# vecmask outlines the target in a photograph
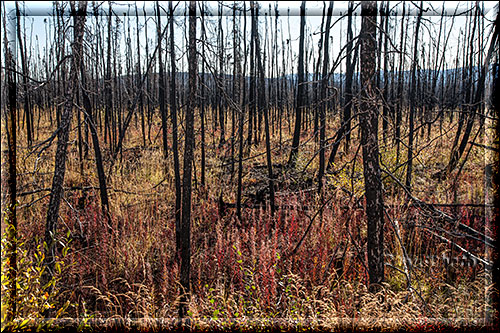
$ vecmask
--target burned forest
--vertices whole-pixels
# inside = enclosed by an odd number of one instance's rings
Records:
[[[65,1],[43,2],[6,1],[1,4],[1,69],[2,331],[51,330],[108,331],[159,331],[183,329],[196,331],[339,330],[390,330],[493,329],[498,323],[498,289],[493,280],[498,270],[497,231],[499,189],[500,21],[498,1],[325,1],[321,2],[221,1]]]

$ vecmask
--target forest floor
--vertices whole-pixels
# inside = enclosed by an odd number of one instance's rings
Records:
[[[406,132],[402,134],[399,157],[390,133],[385,144],[380,135],[381,166],[395,177],[382,173],[386,208],[385,241],[386,260],[385,281],[376,293],[367,290],[366,221],[363,208],[363,166],[358,131],[354,129],[349,151],[342,142],[332,173],[326,175],[323,196],[317,195],[317,143],[311,137],[312,128],[303,131],[297,162],[293,169],[285,167],[288,158],[291,134],[284,122],[281,143],[277,131],[272,133],[273,160],[276,183],[276,215],[271,217],[267,205],[267,175],[263,132],[259,144],[246,147],[243,165],[243,201],[242,222],[236,218],[237,160],[231,170],[231,138],[219,145],[219,131],[207,131],[205,187],[201,185],[201,147],[199,130],[196,135],[195,165],[191,233],[191,294],[188,314],[194,323],[212,321],[224,329],[233,325],[228,320],[237,321],[240,329],[254,327],[256,321],[269,325],[283,320],[298,327],[323,329],[366,328],[433,330],[444,326],[463,327],[489,326],[499,314],[490,300],[498,293],[483,264],[443,239],[448,239],[485,261],[493,262],[498,254],[481,242],[464,236],[456,226],[462,223],[491,237],[495,237],[495,227],[491,222],[491,207],[480,205],[492,201],[492,191],[485,176],[485,165],[494,164],[492,152],[480,147],[471,147],[466,163],[440,182],[431,175],[447,166],[457,125],[446,118],[441,127],[435,124],[428,138],[427,132],[417,133],[412,195],[427,204],[450,204],[426,209],[409,200],[397,181],[404,183],[405,167],[396,169],[397,164],[406,161]],[[177,316],[179,293],[179,269],[175,257],[174,174],[171,150],[165,162],[161,145],[161,130],[158,119],[151,129],[151,143],[143,147],[141,127],[131,124],[123,150],[108,181],[110,199],[111,231],[101,213],[96,167],[91,146],[83,161],[79,161],[76,129],[71,133],[65,187],[58,228],[61,249],[66,248],[55,288],[29,287],[24,292],[33,295],[35,305],[22,307],[20,317],[41,318],[68,304],[58,316],[79,319],[134,318],[172,318]],[[19,267],[27,272],[25,284],[39,281],[35,271],[43,237],[54,162],[55,142],[45,150],[29,154],[23,132],[18,134],[18,230],[26,263]],[[48,120],[42,119],[34,145],[43,141],[53,132]],[[485,145],[493,135],[493,126],[486,124],[486,132],[475,141]],[[100,137],[104,157],[109,156],[109,145]],[[336,127],[331,124],[326,137],[334,135]],[[436,210],[453,219],[436,218]],[[238,145],[235,141],[234,156],[238,156]],[[481,204],[475,208],[458,204]],[[185,144],[181,130],[180,149]],[[231,128],[228,120],[226,137]]]

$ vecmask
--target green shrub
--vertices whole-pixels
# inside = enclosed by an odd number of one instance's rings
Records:
[[[25,243],[19,240],[10,240],[7,231],[2,234],[1,245],[1,290],[2,294],[1,305],[1,330],[18,331],[24,330],[36,321],[37,331],[47,329],[54,320],[63,316],[70,305],[69,300],[61,304],[60,290],[58,284],[65,272],[72,265],[65,265],[65,259],[68,254],[70,242],[66,239],[58,241],[62,248],[62,257],[56,257],[54,268],[54,273],[50,278],[45,277],[44,250],[45,243],[35,241],[36,247],[30,254]],[[17,270],[16,285],[17,293],[15,301],[16,307],[16,315],[14,320],[8,320],[9,305],[12,301],[8,292],[11,282],[7,274],[10,264],[7,251],[12,248],[16,248],[17,252]],[[16,242],[15,247],[10,247],[12,242]],[[48,312],[51,317],[44,320]]]

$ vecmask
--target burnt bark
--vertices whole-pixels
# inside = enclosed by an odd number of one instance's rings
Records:
[[[294,131],[291,150],[289,159],[288,164],[292,166],[295,164],[296,157],[298,153],[298,149],[300,142],[300,137],[302,113],[304,104],[304,80],[305,82],[304,73],[304,41],[305,35],[304,31],[305,25],[305,7],[306,2],[303,0],[300,9],[301,22],[300,25],[299,53],[298,56],[298,72],[297,93],[295,109],[295,122]]]
[[[184,157],[182,199],[182,216],[180,236],[181,243],[180,250],[181,263],[180,268],[181,297],[179,307],[179,316],[182,318],[187,315],[189,294],[190,292],[190,271],[191,267],[190,258],[191,247],[190,249],[191,205],[192,177],[192,169],[194,149],[194,118],[195,98],[189,98],[185,114],[185,142]],[[196,1],[190,1],[189,8],[189,36],[188,59],[189,77],[188,96],[195,96],[197,91],[197,65],[196,42]]]
[[[373,1],[362,2],[361,49],[361,98],[360,113],[361,141],[363,157],[363,169],[365,185],[366,211],[368,228],[367,233],[367,245],[369,280],[370,285],[379,284],[384,281],[383,230],[384,223],[383,214],[383,197],[379,161],[378,132],[378,116],[375,99],[375,91],[376,84],[375,80],[376,34],[376,26],[377,4]]]
[[[79,2],[78,10],[72,2],[72,13],[74,24],[74,34],[72,48],[72,54],[70,74],[70,79],[68,83],[63,112],[61,116],[61,123],[57,135],[58,139],[55,157],[55,167],[49,204],[47,212],[45,235],[45,241],[47,245],[45,262],[47,266],[48,274],[52,274],[55,261],[55,245],[57,222],[59,215],[60,202],[63,195],[63,186],[66,167],[67,150],[70,128],[73,112],[73,103],[76,91],[78,87],[78,75],[82,54],[82,46],[85,22],[86,18],[86,2]]]
[[[174,165],[175,198],[175,216],[176,250],[178,256],[180,249],[180,235],[181,213],[181,181],[179,160],[178,141],[177,105],[176,94],[176,83],[175,79],[176,73],[175,48],[174,39],[174,11],[172,1],[169,1],[170,47],[171,74],[170,91],[170,106],[172,126],[172,145]]]

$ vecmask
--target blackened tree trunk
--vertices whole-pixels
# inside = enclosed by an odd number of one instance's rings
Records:
[[[272,163],[270,143],[270,138],[268,108],[268,104],[266,100],[265,87],[265,76],[264,67],[260,47],[260,42],[258,33],[256,33],[255,38],[255,50],[260,82],[259,87],[259,112],[263,113],[264,117],[265,129],[265,136],[266,154],[269,183],[270,204],[271,214],[273,217],[275,210],[275,199],[274,184],[272,167]],[[252,19],[257,20],[256,15]],[[257,22],[255,22],[255,26],[257,26]],[[254,5],[253,1],[251,5]]]
[[[206,180],[206,155],[205,118],[205,106],[206,102],[205,85],[205,62],[202,62],[202,73],[200,79],[201,79],[200,86],[201,84],[200,105],[200,120],[201,142],[201,176],[200,183],[202,188],[205,189]],[[202,56],[205,60],[205,43],[207,39],[206,34],[204,16],[204,12],[205,8],[203,3],[202,7],[201,18],[201,32],[203,40],[202,47]],[[171,34],[171,38],[173,38],[173,34]]]
[[[346,70],[345,102],[344,107],[343,117],[343,121],[345,125],[346,136],[345,143],[345,149],[346,153],[349,149],[350,139],[350,132],[352,101],[352,84],[355,65],[357,61],[355,56],[353,60],[351,57],[353,46],[352,16],[354,5],[353,1],[350,1],[348,11],[348,40]]]
[[[172,145],[174,165],[175,198],[175,201],[176,249],[178,256],[180,249],[180,235],[181,213],[181,183],[179,159],[178,142],[177,108],[176,95],[176,84],[175,80],[176,72],[175,47],[174,40],[174,11],[172,1],[169,1],[170,47],[171,72],[170,93],[170,106],[172,126]]]
[[[163,148],[164,154],[164,159],[166,160],[168,156],[168,144],[167,117],[165,105],[165,86],[164,71],[162,57],[162,41],[161,22],[161,18],[159,2],[156,3],[157,13],[157,25],[158,47],[158,55],[159,77],[159,102],[162,127]]]
[[[305,82],[304,73],[304,43],[305,35],[304,31],[305,25],[305,10],[306,2],[303,0],[300,9],[301,22],[300,25],[299,53],[298,56],[298,71],[297,94],[295,110],[295,121],[294,132],[292,142],[292,146],[290,155],[288,163],[291,166],[295,164],[296,157],[298,153],[298,149],[300,142],[301,121],[302,115],[302,109],[304,105],[304,80]]]
[[[327,166],[327,170],[331,169],[335,160],[336,155],[342,139],[345,135],[345,151],[348,151],[350,142],[351,124],[351,114],[353,95],[352,90],[352,86],[354,71],[357,61],[359,46],[358,48],[359,43],[357,43],[354,49],[355,51],[352,56],[353,46],[352,19],[354,3],[350,1],[348,12],[348,34],[346,62],[346,75],[344,109],[341,125],[337,133],[333,143]]]
[[[224,38],[222,24],[222,11],[223,7],[222,3],[219,3],[219,9],[218,32],[218,54],[219,52],[218,61],[219,59],[218,68],[218,75],[215,79],[219,80],[220,87],[224,87]],[[222,96],[219,94],[217,94],[218,105],[217,106],[219,114],[220,137],[219,144],[220,148],[225,142],[225,125],[224,116],[225,118],[224,109],[225,109]]]
[[[189,98],[185,114],[185,143],[184,156],[183,177],[182,210],[182,217],[180,237],[181,241],[180,256],[181,256],[180,279],[182,289],[179,308],[179,316],[182,318],[186,316],[188,308],[187,303],[189,298],[190,288],[190,235],[191,213],[192,168],[194,148],[194,118],[195,98]],[[190,1],[189,8],[189,38],[188,59],[189,77],[188,96],[195,96],[197,89],[197,65],[196,42],[196,1]]]
[[[242,72],[238,78],[240,81],[240,85],[242,92],[240,100],[241,111],[239,121],[239,145],[238,168],[238,176],[237,197],[237,201],[236,214],[240,222],[242,218],[241,213],[242,189],[243,158],[243,134],[244,124],[246,89],[246,81],[245,76],[247,60],[246,30],[247,24],[246,16],[244,13],[243,41],[244,51],[244,57],[245,59]],[[246,13],[246,2],[243,5],[243,12]]]
[[[107,143],[109,138],[109,143],[110,151],[114,150],[113,149],[110,124],[112,115],[113,103],[113,95],[111,73],[111,51],[112,29],[112,7],[110,2],[109,10],[108,23],[107,55],[106,69],[105,80],[105,96],[106,100],[105,113],[105,117],[104,142]]]
[[[102,156],[95,122],[91,108],[91,103],[86,90],[87,89],[86,82],[86,75],[84,69],[84,63],[82,60],[80,66],[81,73],[83,105],[85,110],[84,114],[85,122],[89,125],[93,144],[97,171],[99,184],[101,204],[101,208],[104,215],[107,220],[108,226],[111,221],[109,213],[109,202],[106,184],[106,179],[103,164]]]
[[[144,148],[146,145],[146,132],[145,127],[144,104],[144,97],[143,88],[141,84],[141,55],[140,51],[141,49],[140,45],[139,22],[139,16],[138,12],[137,3],[135,5],[136,20],[136,24],[137,58],[137,77],[136,81],[137,89],[139,89],[139,109],[141,120],[141,127],[143,143]]]
[[[249,113],[248,136],[248,149],[250,149],[252,142],[253,130],[253,126],[255,114],[256,97],[256,93],[255,57],[255,36],[256,32],[255,22],[253,18],[255,14],[254,5],[252,0],[250,3],[252,19],[251,20],[251,26],[250,49],[250,68],[249,101]]]
[[[326,7],[326,2],[323,7],[322,15],[322,19],[320,31],[321,31],[320,39],[318,45],[318,57],[316,65],[314,70],[313,85],[314,99],[315,97],[316,104],[319,99],[318,88],[319,74],[322,57],[322,52],[324,32],[324,23]],[[318,141],[319,125],[319,115],[318,106],[316,105],[314,109],[314,138],[316,143]],[[352,19],[348,15],[348,20]],[[348,53],[348,58],[351,55]]]
[[[47,245],[46,264],[50,275],[54,267],[55,253],[55,242],[57,223],[59,215],[60,202],[63,194],[63,187],[66,165],[67,149],[73,110],[74,95],[78,87],[78,74],[82,53],[82,46],[85,22],[86,18],[86,2],[79,2],[78,11],[72,2],[72,12],[74,24],[74,35],[72,47],[72,55],[70,79],[67,88],[66,99],[61,117],[61,125],[58,131],[58,139],[55,157],[55,166],[51,192],[47,215],[45,234],[45,241]]]
[[[383,197],[379,161],[378,134],[378,116],[377,109],[374,103],[375,95],[375,87],[376,27],[377,4],[373,1],[364,1],[362,5],[361,46],[361,98],[360,113],[361,141],[363,156],[363,164],[365,185],[366,213],[368,226],[367,233],[367,244],[369,279],[370,285],[379,284],[384,280],[383,235],[384,220],[383,215]]]
[[[14,4],[16,5],[17,27],[17,35],[19,44],[19,48],[21,57],[22,73],[24,100],[24,107],[27,135],[27,139],[28,147],[30,147],[32,143],[32,135],[33,137],[32,128],[32,119],[30,103],[29,97],[28,80],[29,75],[26,56],[25,51],[25,40],[23,45],[23,40],[21,36],[21,28],[20,23],[21,15],[18,1]]]
[[[403,74],[404,64],[404,52],[402,51],[399,55],[399,60],[398,83],[398,88],[397,99],[398,101],[396,109],[395,137],[396,143],[396,165],[400,164],[399,163],[400,148],[401,132],[402,110],[404,104],[403,103],[403,80],[404,72]],[[404,51],[406,48],[406,40],[404,32],[404,28],[405,14],[406,5],[403,1],[402,7],[403,6],[401,19],[400,42],[400,46]]]
[[[418,56],[417,55],[419,35],[419,31],[423,9],[423,2],[420,2],[420,8],[419,13],[417,17],[417,22],[415,30],[415,39],[412,65],[411,70],[411,78],[409,112],[409,129],[408,150],[407,159],[406,186],[409,192],[411,190],[412,173],[413,159],[413,152],[414,130],[414,119],[416,99],[416,72]]]
[[[15,319],[17,315],[17,245],[16,241],[17,237],[16,192],[16,128],[16,77],[14,73],[16,67],[14,61],[8,42],[7,35],[5,6],[4,8],[4,37],[5,59],[7,86],[7,104],[8,108],[7,119],[8,162],[8,172],[6,193],[8,200],[6,207],[7,219],[7,245],[6,254],[8,262],[7,274],[8,284],[6,294],[1,297],[6,301],[7,309],[6,322]]]
[[[320,104],[321,102],[320,111],[320,129],[319,127],[320,135],[319,168],[318,179],[318,193],[321,193],[323,183],[323,179],[325,167],[325,147],[326,125],[327,92],[328,74],[329,52],[330,28],[331,19],[333,10],[333,1],[330,1],[330,3],[327,14],[326,27],[326,31],[324,41],[324,53],[323,58],[322,79],[320,89]]]
[[[500,14],[498,14],[493,27],[493,34],[484,64],[481,69],[478,81],[478,87],[473,98],[469,112],[467,123],[462,139],[457,147],[453,147],[450,160],[446,169],[441,172],[440,178],[442,178],[456,168],[460,159],[463,154],[468,143],[474,122],[475,114],[478,110],[481,103],[481,98],[483,94],[484,90],[486,75],[486,70],[493,52],[494,48],[498,46],[497,43],[498,36],[500,32]],[[472,53],[472,40],[471,43],[471,48],[470,52]],[[457,138],[461,134],[457,133]],[[472,73],[468,74],[472,76]],[[472,89],[471,85],[470,89]]]
[[[388,76],[389,72],[388,67],[389,55],[388,51],[389,25],[389,3],[387,0],[385,3],[385,10],[380,14],[385,16],[384,27],[384,59],[383,64],[384,68],[383,77],[383,110],[382,125],[383,131],[382,131],[384,143],[385,145],[388,129],[389,107],[389,91]],[[381,75],[377,74],[379,76]]]

